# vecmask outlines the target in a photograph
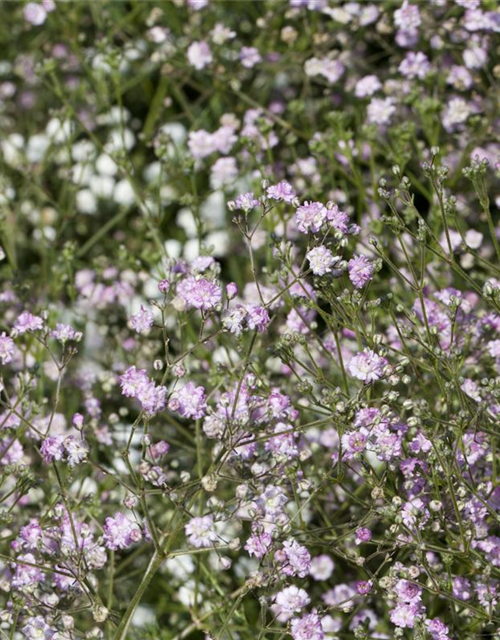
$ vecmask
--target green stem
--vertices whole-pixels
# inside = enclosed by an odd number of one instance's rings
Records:
[[[129,604],[125,613],[121,620],[115,635],[115,640],[126,640],[129,627],[136,609],[140,602],[145,591],[164,560],[166,556],[162,556],[156,551],[155,551],[144,574],[140,583],[132,599]]]

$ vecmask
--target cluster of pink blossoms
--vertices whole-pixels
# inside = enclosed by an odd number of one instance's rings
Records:
[[[169,3],[105,3],[102,12],[37,0],[4,9],[0,66],[1,182],[0,327],[0,635],[11,638],[66,640],[215,637],[246,640],[254,636],[300,640],[377,639],[464,640],[500,637],[500,495],[498,462],[500,414],[500,145],[497,141],[500,10],[491,0],[362,1],[299,0],[227,3],[203,0]]]
[[[166,387],[156,384],[148,377],[147,372],[143,369],[139,370],[134,366],[130,366],[120,377],[120,382],[123,395],[127,397],[136,398],[140,403],[144,411],[148,414],[153,415],[161,411],[165,408],[167,391]]]

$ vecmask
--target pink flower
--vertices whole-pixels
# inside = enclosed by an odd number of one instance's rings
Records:
[[[40,316],[33,315],[29,312],[25,311],[17,318],[14,328],[19,334],[23,334],[29,331],[30,332],[42,329],[43,327],[43,320]]]
[[[325,636],[320,618],[317,613],[313,612],[314,613],[306,614],[300,618],[294,618],[291,622],[291,635],[294,640],[324,640]]]
[[[358,81],[355,86],[355,96],[359,98],[363,98],[368,97],[372,95],[382,87],[382,85],[379,79],[376,75],[369,75],[365,76]]]
[[[138,333],[142,334],[146,334],[154,324],[154,314],[148,309],[141,305],[140,311],[130,317],[130,324],[134,330]]]
[[[286,587],[275,595],[275,602],[270,609],[280,622],[287,622],[294,614],[298,613],[310,603],[310,598],[305,590],[294,585]]]
[[[131,366],[120,378],[120,383],[123,395],[127,397],[137,398],[141,404],[144,411],[150,415],[154,415],[165,408],[167,389],[163,386],[158,386],[149,379],[145,370],[137,370],[135,366]]]
[[[42,444],[40,448],[40,452],[45,463],[49,464],[55,461],[62,461],[65,451],[63,444],[63,436],[57,435],[59,436],[50,436],[45,439]]]
[[[333,573],[335,566],[334,561],[327,555],[323,554],[313,558],[311,562],[310,574],[313,579],[317,581],[321,581],[328,580]]]
[[[15,346],[14,342],[11,338],[7,336],[5,332],[0,333],[0,362],[3,364],[7,364],[12,361],[15,353]]]
[[[323,246],[312,248],[306,255],[306,257],[309,262],[312,272],[316,275],[321,276],[331,272],[334,266],[340,259],[339,257],[333,255],[330,250]]]
[[[238,286],[233,282],[232,282],[226,285],[226,295],[229,300],[233,299],[237,296],[238,292]]]
[[[75,330],[70,325],[61,323],[57,323],[56,328],[50,332],[50,336],[54,338],[63,344],[64,344],[68,341],[80,341],[82,337],[82,333]]]
[[[415,604],[398,604],[390,613],[391,622],[396,626],[400,628],[406,628],[413,629],[419,613],[419,607]]]
[[[372,99],[367,109],[367,117],[368,123],[380,125],[386,125],[390,123],[392,117],[396,111],[396,107],[393,98],[390,97],[385,99],[377,98]]]
[[[271,535],[266,532],[259,534],[253,533],[248,539],[245,545],[245,549],[251,557],[252,555],[258,559],[262,558],[267,554],[270,549],[272,545],[273,539]]]
[[[123,513],[119,512],[114,516],[106,518],[104,526],[104,543],[107,548],[111,550],[127,549],[135,543],[139,542],[142,538],[142,532],[140,526],[126,517]]]
[[[281,571],[284,575],[291,576],[297,576],[303,578],[309,575],[311,558],[310,554],[306,547],[302,546],[295,540],[288,540],[283,543],[283,550],[276,553],[276,558],[281,564]]]
[[[258,50],[254,47],[242,47],[240,54],[240,59],[243,66],[247,68],[251,68],[260,62],[261,62],[262,58]]]
[[[254,196],[253,192],[249,192],[242,194],[238,195],[235,201],[230,201],[228,204],[229,208],[241,210],[247,212],[260,205],[260,203]]]
[[[188,49],[187,54],[188,60],[191,66],[198,70],[201,70],[213,61],[213,57],[209,46],[206,41],[197,41],[192,43]]]
[[[207,548],[212,547],[214,543],[219,539],[214,529],[213,517],[210,514],[205,516],[192,518],[185,526],[185,532],[189,543],[196,548]]]
[[[246,322],[249,329],[252,330],[256,329],[260,333],[264,333],[270,321],[269,313],[265,308],[255,305],[249,305],[245,308],[247,309]]]
[[[177,412],[183,417],[197,420],[205,416],[207,409],[205,390],[202,386],[195,387],[194,382],[189,382],[180,389],[174,392],[171,397],[168,404],[169,409]]]
[[[187,307],[198,309],[205,311],[212,309],[222,301],[222,294],[221,287],[217,284],[204,278],[188,277],[177,284],[177,295],[183,300]]]
[[[135,366],[131,366],[120,378],[120,382],[123,396],[135,398],[139,392],[139,390],[143,385],[148,383],[149,379],[145,370],[143,369],[137,370]]]
[[[402,29],[407,30],[415,29],[420,26],[421,22],[420,12],[418,6],[409,4],[407,0],[405,0],[402,5],[394,14],[394,21],[396,25]]]
[[[349,362],[346,367],[349,374],[367,384],[377,381],[383,376],[384,369],[388,362],[384,357],[379,356],[370,349],[366,349],[354,356]]]
[[[291,203],[296,196],[295,192],[292,186],[286,181],[282,181],[274,185],[269,186],[266,191],[267,197],[274,200],[282,201],[287,203]]]
[[[369,542],[370,541],[372,537],[372,533],[371,532],[368,528],[364,527],[361,527],[356,530],[356,535],[355,544],[358,545],[365,542]]]
[[[24,17],[26,21],[35,26],[39,26],[43,24],[47,17],[47,12],[45,8],[40,4],[34,2],[30,2],[26,4],[23,10]]]
[[[423,79],[430,72],[430,64],[426,55],[421,52],[412,52],[407,53],[405,59],[400,64],[398,68],[401,73],[406,77],[411,79],[416,78]]]
[[[72,468],[86,460],[89,452],[89,448],[86,442],[82,438],[71,435],[64,440],[63,444],[65,451],[67,461],[70,468]]]
[[[327,218],[327,210],[325,206],[319,202],[306,202],[298,208],[295,214],[295,219],[298,229],[303,233],[309,233],[307,232],[317,233],[321,229]]]
[[[349,278],[355,288],[359,289],[366,285],[373,277],[374,268],[373,264],[369,259],[362,255],[352,257],[348,264],[348,268]]]

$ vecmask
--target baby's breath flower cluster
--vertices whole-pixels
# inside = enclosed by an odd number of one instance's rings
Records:
[[[320,640],[367,639],[468,640],[500,637],[500,155],[497,81],[500,76],[500,9],[491,0],[283,0],[110,2],[36,0],[6,3],[0,9],[0,637],[13,640],[266,640]]]

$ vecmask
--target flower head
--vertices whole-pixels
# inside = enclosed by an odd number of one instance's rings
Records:
[[[357,354],[351,359],[347,365],[347,369],[350,374],[351,375],[367,384],[374,382],[383,377],[384,369],[387,366],[388,362],[384,357],[379,356],[373,351],[368,348]]]
[[[190,381],[180,389],[174,392],[170,398],[168,405],[169,409],[177,412],[183,417],[198,420],[206,415],[207,407],[205,391],[204,387],[200,386],[196,387],[194,383]]]
[[[214,523],[211,515],[205,515],[207,516],[196,517],[192,518],[185,526],[185,532],[189,543],[196,548],[207,548],[212,547],[214,543],[218,540],[218,536],[214,529]]]

